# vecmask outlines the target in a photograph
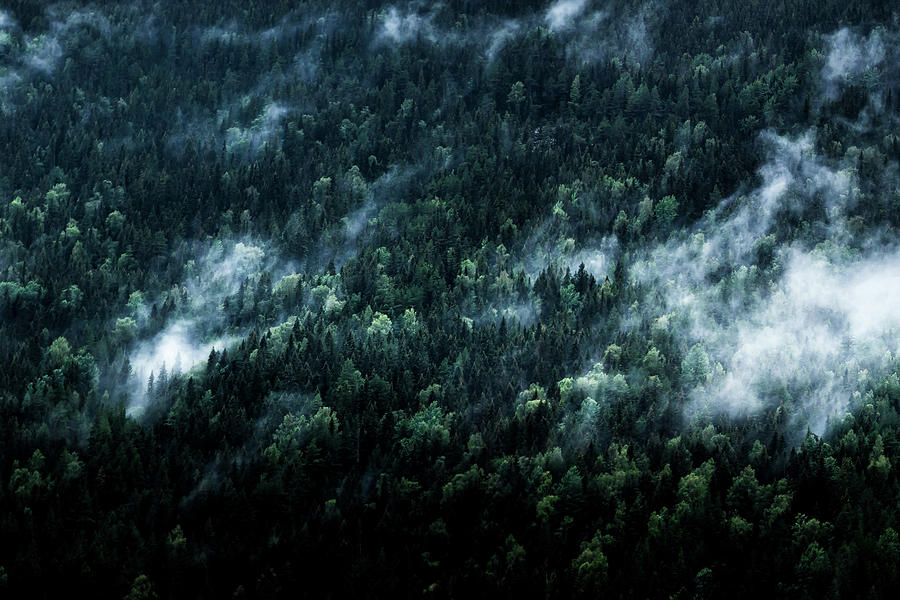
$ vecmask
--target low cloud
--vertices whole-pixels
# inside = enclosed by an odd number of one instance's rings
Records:
[[[900,295],[900,256],[896,249],[856,239],[848,232],[848,218],[859,195],[856,171],[849,166],[830,162],[815,154],[813,132],[792,139],[768,131],[761,136],[770,156],[758,173],[763,184],[749,193],[725,201],[692,233],[685,232],[646,252],[628,271],[631,282],[641,290],[643,299],[624,320],[625,327],[647,325],[667,331],[678,340],[685,357],[682,367],[682,384],[689,390],[688,415],[703,419],[719,414],[745,418],[784,404],[789,408],[798,437],[809,428],[816,433],[825,433],[829,420],[841,418],[867,377],[883,370],[885,358],[898,350],[895,341],[900,319],[900,307],[882,300]],[[811,222],[811,241],[778,242],[778,223],[802,218]]]
[[[185,279],[156,302],[161,311],[169,303],[171,314],[156,318],[163,320],[162,328],[147,336],[138,332],[139,341],[133,345],[128,357],[132,367],[130,411],[141,412],[153,399],[148,393],[147,384],[152,373],[159,387],[161,373],[165,372],[168,376],[179,373],[186,373],[205,361],[213,348],[220,351],[240,339],[244,329],[233,327],[225,303],[228,298],[236,295],[248,282],[252,287],[263,271],[274,266],[274,259],[267,257],[263,246],[244,241],[226,242],[217,240],[200,253],[200,258],[188,261]],[[135,306],[131,317],[141,324],[148,311],[142,306]],[[155,395],[165,393],[157,388]]]
[[[4,11],[0,10],[0,30],[10,29],[18,25],[10,14]]]
[[[557,14],[559,18],[548,19],[551,31],[560,37],[565,46],[568,58],[584,64],[595,63],[614,57],[623,58],[629,62],[643,62],[651,57],[654,49],[650,33],[650,28],[656,15],[662,10],[661,6],[646,4],[625,7],[614,12],[606,10],[587,10],[584,2],[562,1],[553,6],[567,9]]]
[[[567,29],[573,26],[573,20],[578,17],[585,11],[587,4],[587,0],[558,0],[548,8],[545,15],[545,19],[550,29],[555,30]]]
[[[191,370],[194,366],[205,362],[213,349],[221,351],[239,338],[233,337],[210,337],[204,333],[202,324],[197,320],[181,319],[169,325],[161,332],[148,341],[142,343],[133,351],[130,360],[137,386],[145,386],[152,373],[158,378],[163,371],[174,376]]]
[[[614,12],[605,9],[593,9],[590,0],[557,0],[542,11],[506,19],[483,15],[468,17],[463,24],[458,22],[454,28],[448,28],[440,24],[442,5],[429,6],[417,1],[402,6],[392,5],[380,15],[376,43],[398,45],[417,40],[423,40],[433,44],[479,48],[487,64],[491,64],[505,45],[517,37],[543,27],[557,37],[564,46],[569,59],[584,63],[593,63],[615,55],[638,61],[646,60],[652,53],[653,49],[649,28],[661,7],[656,4],[645,4],[625,7]]]
[[[228,152],[239,158],[248,159],[258,155],[263,148],[270,144],[277,146],[280,142],[279,134],[283,119],[289,114],[289,110],[286,106],[273,102],[266,105],[250,125],[246,127],[234,126],[228,128],[225,133],[225,145]]]
[[[419,14],[418,5],[411,4],[404,9],[393,6],[389,7],[381,20],[378,39],[396,44],[401,44],[420,37],[434,42],[439,38],[434,25],[433,25],[433,14]]]
[[[280,148],[282,126],[285,120],[306,111],[313,111],[315,107],[284,94],[278,95],[273,90],[286,89],[302,84],[312,84],[318,79],[325,35],[337,28],[340,20],[336,13],[302,17],[292,13],[282,19],[275,27],[261,31],[251,31],[235,23],[218,25],[197,30],[196,36],[201,45],[215,41],[226,45],[265,45],[279,42],[289,35],[301,30],[307,30],[315,35],[284,64],[274,64],[271,70],[259,74],[254,83],[237,94],[225,97],[214,110],[191,106],[178,107],[174,118],[176,125],[166,138],[167,149],[177,155],[181,154],[189,140],[215,148],[223,147],[238,160],[249,161],[258,157],[266,148],[275,149]]]
[[[363,244],[368,241],[379,212],[388,202],[400,202],[414,180],[427,177],[433,167],[428,159],[417,165],[393,165],[383,174],[372,182],[365,181],[357,167],[351,167],[337,183],[341,193],[355,199],[352,210],[341,217],[337,224],[324,233],[325,240],[308,256],[299,258],[301,262],[307,270],[321,270],[331,261],[338,269],[358,253]]]
[[[505,20],[498,25],[489,29],[485,39],[489,42],[484,52],[487,63],[493,62],[504,46],[517,35],[521,32],[522,26],[518,21],[512,20]]]
[[[37,77],[52,78],[64,58],[71,56],[77,51],[78,42],[83,39],[125,40],[133,37],[126,34],[131,27],[119,22],[119,17],[133,16],[137,8],[129,6],[117,7],[117,18],[113,19],[112,14],[97,8],[72,9],[69,5],[55,4],[46,7],[45,14],[49,24],[47,30],[35,35],[21,31],[18,24],[9,14],[0,10],[0,48],[3,52],[0,62],[0,113],[11,115],[17,110],[16,88],[22,83],[30,81]],[[147,42],[146,33],[153,28],[145,27],[142,35],[132,36],[138,41]]]
[[[847,28],[843,28],[826,37],[827,55],[821,73],[826,98],[833,101],[838,98],[844,86],[855,83],[863,85],[868,88],[874,88],[881,84],[885,68],[896,69],[895,36],[883,30],[875,30],[865,36],[855,33]]]
[[[267,29],[255,30],[247,27],[242,23],[236,20],[232,20],[205,27],[199,27],[193,30],[195,40],[202,45],[213,43],[242,46],[247,45],[265,45],[282,42],[288,37],[304,30],[313,29],[317,34],[330,33],[339,27],[343,18],[337,11],[329,11],[323,14],[312,14],[296,10],[288,13],[280,19],[277,24]]]

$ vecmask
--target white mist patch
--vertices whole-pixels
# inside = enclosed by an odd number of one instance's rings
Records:
[[[233,22],[228,24],[212,26],[204,28],[198,31],[198,36],[201,44],[207,44],[215,42],[228,45],[237,45],[248,44],[253,39],[249,35]]]
[[[583,266],[601,285],[607,276],[611,276],[619,253],[619,242],[615,236],[605,237],[592,243],[589,248],[578,248],[573,238],[554,239],[554,234],[549,232],[553,227],[552,218],[531,235],[521,250],[521,259],[516,267],[522,269],[533,282],[545,269],[557,267],[575,274]]]
[[[157,378],[163,373],[174,375],[189,372],[196,366],[205,362],[213,349],[221,351],[240,338],[233,336],[208,339],[202,332],[197,323],[187,320],[180,320],[167,327],[151,340],[142,343],[133,351],[131,360],[132,372],[138,384],[146,385],[152,373]]]
[[[166,139],[167,148],[177,154],[181,152],[188,140],[200,140],[220,146],[224,144],[226,151],[239,160],[245,161],[254,159],[267,147],[275,149],[280,148],[282,126],[286,117],[295,112],[296,108],[280,102],[269,101],[250,119],[236,119],[233,114],[247,111],[249,106],[260,98],[264,98],[268,87],[274,85],[275,79],[266,75],[255,88],[238,100],[224,104],[217,110],[214,118],[186,118],[179,108],[174,119],[180,123]],[[292,76],[303,79],[309,73],[303,70],[303,65],[298,64]]]
[[[486,37],[489,43],[485,51],[485,56],[488,63],[492,63],[504,46],[519,33],[521,26],[517,21],[511,20],[506,20],[499,26],[489,31]]]
[[[610,276],[615,265],[615,258],[618,254],[618,240],[614,237],[607,237],[600,241],[599,248],[579,251],[566,257],[564,262],[573,274],[582,266],[602,285],[606,277]]]
[[[539,311],[534,304],[528,301],[522,302],[510,302],[504,303],[502,300],[492,303],[480,312],[468,311],[468,316],[463,316],[462,320],[470,328],[474,326],[481,326],[498,325],[504,320],[508,326],[519,327],[526,327],[538,321],[539,317]]]
[[[888,55],[883,32],[875,30],[868,36],[861,36],[844,27],[827,37],[828,55],[821,72],[821,76],[825,86],[825,93],[829,100],[835,100],[838,96],[841,85],[857,79],[867,73],[873,81],[878,75],[878,69],[884,62]]]
[[[0,74],[0,108],[4,114],[11,114],[14,110],[14,105],[7,100],[7,91],[21,82],[22,78],[18,73],[12,72],[8,72],[4,74]]]
[[[643,290],[643,302],[622,320],[627,330],[646,319],[673,334],[683,348],[682,384],[688,391],[687,415],[703,420],[718,414],[745,418],[778,406],[788,406],[797,436],[809,429],[820,435],[826,431],[830,419],[840,419],[849,408],[853,394],[860,391],[861,372],[878,373],[886,353],[897,352],[896,334],[900,325],[900,305],[891,299],[900,298],[900,252],[893,249],[858,251],[841,245],[852,238],[846,230],[847,213],[855,204],[857,183],[855,169],[830,166],[815,154],[812,133],[792,139],[767,132],[761,138],[771,150],[769,159],[759,172],[763,184],[745,196],[727,199],[703,221],[697,233],[685,233],[649,250],[629,268],[629,279]],[[778,245],[773,231],[780,217],[804,212],[815,201],[824,208],[824,216],[814,225],[824,239],[818,246]],[[767,253],[775,268],[765,275],[756,263]]]
[[[92,10],[85,10],[67,11],[58,6],[52,6],[47,11],[47,15],[51,22],[49,33],[40,35],[27,41],[24,62],[31,68],[45,73],[49,73],[54,70],[60,60],[65,54],[73,32],[81,28],[90,28],[106,39],[111,35],[112,27],[109,19],[105,14]]]
[[[643,5],[637,13],[627,18],[625,23],[626,29],[623,37],[627,42],[626,48],[636,55],[642,60],[647,57],[652,50],[652,44],[649,38],[648,25],[650,7]]]
[[[487,15],[471,16],[452,27],[441,26],[441,11],[447,7],[439,3],[429,5],[420,1],[409,2],[403,6],[390,5],[377,15],[377,25],[372,44],[397,46],[413,41],[419,40],[445,47],[467,47],[477,49],[484,58],[484,66],[490,66],[505,46],[516,37],[535,31],[552,32],[563,45],[569,58],[584,63],[593,63],[612,55],[624,55],[627,61],[644,61],[653,51],[649,26],[662,7],[652,4],[625,6],[615,10],[591,10],[589,0],[557,0],[543,10],[514,18],[503,18]]]
[[[340,25],[342,18],[337,12],[330,11],[323,14],[310,13],[302,10],[293,10],[282,17],[277,24],[269,28],[261,30],[252,30],[240,22],[234,19],[211,26],[194,28],[194,38],[202,45],[215,43],[238,46],[257,44],[265,45],[278,42],[306,28],[314,27],[322,33],[332,31]]]
[[[368,224],[370,219],[375,212],[376,206],[373,200],[368,200],[366,204],[344,217],[345,243],[350,245],[354,245],[360,235]]]
[[[192,296],[192,308],[198,309],[220,303],[224,296],[235,293],[244,279],[260,271],[265,266],[266,254],[262,247],[251,243],[237,242],[230,246],[217,240],[199,261],[190,261],[187,269],[188,277],[185,283]]]
[[[486,66],[491,64],[505,45],[518,35],[541,22],[534,14],[521,19],[503,19],[488,15],[470,16],[463,24],[458,22],[455,27],[449,28],[438,25],[435,21],[439,13],[445,6],[441,4],[428,4],[421,2],[409,2],[402,8],[395,5],[390,6],[378,16],[378,26],[372,42],[376,45],[387,45],[398,46],[411,41],[419,40],[444,47],[469,47],[477,49],[482,55]]]
[[[900,297],[900,251],[894,250],[867,256],[835,267],[819,256],[794,252],[785,274],[785,286],[791,296],[796,299],[806,314],[828,314],[831,318],[828,324],[834,329],[834,315],[842,316],[842,335],[858,350],[865,345],[869,353],[873,344],[898,344],[896,334],[900,324],[900,303],[893,301]],[[877,351],[898,349],[881,347]]]
[[[284,17],[276,26],[266,30],[250,30],[236,21],[195,30],[195,41],[200,46],[216,43],[226,45],[266,46],[278,42],[287,36],[308,29],[312,34],[308,42],[292,56],[282,57],[285,61],[273,64],[269,70],[258,74],[253,84],[222,100],[214,110],[193,105],[175,106],[172,118],[176,124],[166,138],[167,149],[177,155],[182,153],[188,141],[218,148],[224,146],[232,156],[242,161],[254,160],[267,147],[275,149],[280,148],[282,125],[289,116],[317,110],[303,96],[279,97],[277,90],[315,82],[320,72],[322,52],[328,33],[340,28],[341,18],[337,12],[303,15],[292,13]]]
[[[378,211],[390,202],[399,200],[415,178],[427,179],[427,173],[432,172],[435,167],[427,159],[418,165],[391,165],[385,173],[371,183],[365,181],[357,168],[352,168],[345,174],[343,183],[344,193],[358,199],[359,203],[355,209],[341,218],[341,231],[336,237],[339,242],[335,247],[323,249],[316,262],[322,264],[330,259],[338,269],[351,258],[356,256],[366,237],[367,229],[376,222]]]
[[[54,37],[45,37],[41,37],[32,39],[28,42],[25,59],[25,64],[32,69],[48,74],[55,68],[56,64],[63,55],[63,50],[58,40]]]
[[[185,280],[156,302],[161,306],[166,299],[175,299],[175,315],[157,332],[136,343],[128,355],[132,367],[130,411],[139,411],[147,407],[154,399],[148,395],[148,381],[152,372],[158,387],[160,374],[165,372],[167,376],[189,372],[196,366],[205,362],[214,347],[219,352],[239,340],[244,332],[230,327],[224,305],[226,298],[237,293],[245,281],[253,284],[263,270],[271,266],[262,247],[248,242],[223,242],[216,239],[198,259],[189,260],[185,267]]]
[[[559,0],[550,5],[543,15],[542,23],[565,44],[566,53],[569,58],[585,64],[596,63],[612,55],[624,57],[626,61],[643,62],[651,56],[653,49],[649,26],[664,7],[652,3],[627,5],[618,8],[606,7],[600,10],[590,9],[588,0]]]
[[[16,22],[10,14],[4,11],[0,10],[0,30],[12,29],[17,26]]]
[[[115,37],[118,42],[148,41],[142,31],[135,35],[122,24],[113,24],[111,16],[133,15],[138,8],[124,4],[113,9],[109,14],[99,9],[72,9],[69,5],[55,4],[46,8],[46,17],[49,25],[46,31],[36,36],[23,35],[16,39],[9,32],[19,28],[18,23],[6,12],[0,10],[0,50],[4,51],[3,64],[0,68],[0,108],[4,114],[12,114],[16,109],[15,94],[27,93],[25,88],[30,80],[39,76],[52,77],[64,58],[72,56],[78,40],[85,37],[109,39]]]
[[[559,30],[571,27],[573,19],[583,13],[587,4],[587,0],[558,0],[549,7],[545,15],[545,19],[551,30]]]
[[[253,121],[249,127],[231,127],[226,130],[225,141],[227,151],[239,157],[249,158],[256,155],[268,144],[276,144],[280,141],[278,134],[283,120],[289,112],[288,107],[275,103],[269,103]]]
[[[496,313],[493,320],[498,321],[503,318],[509,322],[525,326],[529,325],[537,321],[538,315],[534,306],[529,303],[519,303],[515,304],[511,304],[495,309]]]
[[[855,197],[852,192],[853,171],[849,169],[835,170],[825,165],[813,152],[813,136],[809,132],[794,139],[778,135],[771,131],[764,131],[759,138],[770,150],[770,160],[758,170],[763,183],[759,188],[746,195],[726,199],[703,221],[700,238],[695,236],[687,242],[676,240],[656,249],[658,261],[669,265],[669,269],[664,271],[664,279],[675,279],[688,273],[695,282],[703,281],[708,274],[724,265],[746,265],[761,240],[771,229],[780,212],[802,211],[815,195],[823,199],[831,228],[835,234],[843,233],[845,211],[852,207]],[[659,277],[658,273],[650,273],[650,277]],[[703,272],[695,271],[699,265]]]
[[[400,44],[421,37],[433,42],[437,39],[430,15],[426,16],[419,15],[411,5],[404,12],[392,5],[384,15],[380,26],[379,38],[396,44]]]
[[[799,431],[807,427],[817,434],[826,432],[829,419],[841,418],[848,409],[851,397],[858,391],[863,372],[878,373],[885,356],[897,351],[897,333],[900,328],[900,304],[884,300],[900,297],[900,254],[865,258],[842,267],[832,265],[822,258],[794,249],[788,252],[785,274],[773,293],[742,314],[734,314],[736,321],[710,332],[711,336],[700,342],[723,368],[713,370],[708,381],[694,390],[689,411],[748,416],[766,407],[787,401],[793,405],[795,424]]]

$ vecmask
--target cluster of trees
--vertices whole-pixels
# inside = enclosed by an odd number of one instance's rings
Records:
[[[900,589],[899,363],[892,355],[883,372],[860,383],[848,416],[834,421],[825,436],[797,434],[790,394],[755,418],[685,418],[686,395],[711,369],[707,355],[668,329],[624,323],[648,291],[626,276],[630,257],[696,221],[727,196],[755,185],[761,130],[796,133],[815,126],[817,153],[854,164],[860,188],[849,218],[855,233],[895,232],[900,196],[884,186],[883,171],[900,158],[897,94],[889,77],[876,89],[851,81],[837,98],[821,103],[822,33],[892,22],[885,2],[673,2],[645,7],[646,58],[613,47],[586,62],[570,49],[568,34],[543,27],[544,2],[448,2],[436,9],[400,5],[437,33],[396,41],[379,34],[390,8],[378,2],[238,2],[94,3],[48,10],[41,1],[8,1],[0,60],[0,399],[0,590],[11,597],[52,597],[82,587],[104,598],[270,597],[314,591],[333,596],[537,594],[556,597],[883,596]],[[144,413],[127,410],[137,401],[130,360],[137,345],[195,310],[189,281],[201,248],[258,240],[274,258],[212,303],[217,333],[241,338],[183,373],[156,373]],[[618,256],[604,272],[572,262],[578,249],[615,236]],[[814,207],[779,224],[778,243],[813,241]],[[763,239],[753,270],[758,290],[776,278],[781,268]],[[510,19],[522,24],[488,57],[484,28]],[[853,125],[874,93],[881,112],[865,132]],[[610,3],[610,13],[626,15],[628,3]]]

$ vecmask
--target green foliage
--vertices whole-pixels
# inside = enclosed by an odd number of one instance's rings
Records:
[[[122,600],[155,600],[159,597],[154,590],[152,583],[146,575],[138,575],[135,579],[128,594],[124,595]]]
[[[441,407],[436,402],[432,402],[408,418],[399,420],[396,426],[396,431],[399,438],[399,444],[404,454],[409,456],[424,455],[435,457],[446,448],[450,441],[450,415],[445,415]]]
[[[102,598],[510,596],[577,597],[894,597],[898,588],[900,374],[893,346],[877,370],[851,363],[828,376],[853,382],[848,419],[838,414],[822,437],[796,435],[799,389],[763,389],[779,406],[752,416],[686,419],[686,409],[724,375],[713,340],[684,339],[686,325],[676,313],[646,315],[657,292],[630,268],[661,241],[683,240],[696,253],[664,275],[673,280],[702,260],[722,307],[764,296],[786,265],[785,248],[806,248],[838,265],[851,264],[873,232],[889,240],[900,223],[900,195],[889,182],[900,154],[892,65],[846,74],[833,100],[821,82],[830,31],[877,32],[887,57],[896,42],[894,5],[882,2],[686,3],[588,3],[566,28],[549,27],[547,1],[420,4],[293,2],[46,3],[12,0],[0,12],[0,133],[4,149],[0,188],[0,584],[4,597],[61,597],[85,589]],[[715,239],[696,232],[719,211],[737,210],[762,167],[759,134],[764,129],[792,136],[815,127],[812,152],[847,169],[846,215],[815,194],[776,216],[772,230],[749,240],[734,272],[717,269]],[[163,344],[177,323],[191,346],[222,340],[196,365],[154,372],[153,390],[135,381],[140,351]],[[822,242],[816,229],[841,222],[849,235]],[[716,324],[729,313],[701,315]],[[244,256],[228,263],[229,247]]]
[[[686,386],[690,387],[706,383],[711,374],[709,357],[701,344],[697,342],[688,352],[682,362],[681,369],[682,380]]]
[[[386,315],[379,312],[376,312],[373,317],[371,324],[368,326],[367,331],[368,335],[383,337],[390,333],[393,325],[391,319]]]
[[[671,226],[678,214],[678,203],[675,197],[671,195],[667,195],[657,202],[654,208],[655,220],[657,227],[662,231],[668,230]]]

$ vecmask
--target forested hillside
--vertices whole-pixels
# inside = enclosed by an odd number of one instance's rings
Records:
[[[900,583],[900,8],[885,0],[702,0],[356,1],[3,1],[0,5],[0,598],[225,598],[329,597],[896,598]]]

